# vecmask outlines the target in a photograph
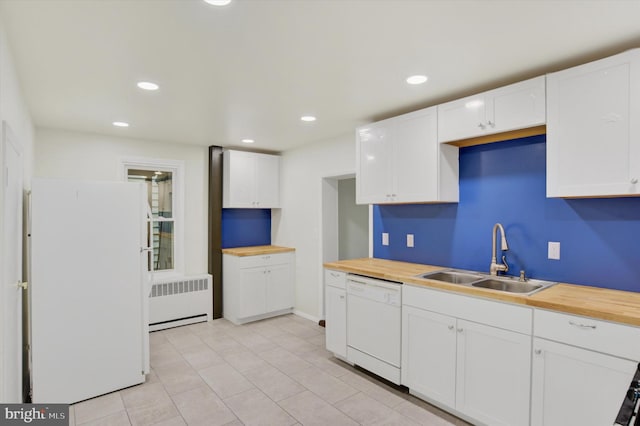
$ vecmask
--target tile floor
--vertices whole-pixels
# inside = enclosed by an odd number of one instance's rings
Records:
[[[76,425],[274,425],[403,425],[468,425],[462,421],[333,357],[324,348],[324,329],[310,321],[294,315],[286,315],[240,326],[236,326],[223,319],[150,333],[152,373],[143,384],[79,403],[70,407],[71,426]]]

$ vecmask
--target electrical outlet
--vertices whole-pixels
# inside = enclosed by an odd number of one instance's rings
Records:
[[[548,242],[548,259],[556,260],[560,260],[560,242]]]
[[[406,243],[407,247],[411,247],[410,248],[414,247],[414,235],[412,234],[407,234],[406,237]]]
[[[382,233],[382,245],[384,246],[388,246],[389,244],[389,234],[387,233]]]

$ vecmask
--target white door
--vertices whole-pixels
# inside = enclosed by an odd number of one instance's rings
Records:
[[[544,124],[546,119],[545,88],[545,77],[542,76],[493,90],[486,95],[491,99],[486,111],[487,131],[493,133],[502,132]]]
[[[456,344],[455,318],[440,314],[403,305],[402,340],[402,384],[424,396],[455,408]]]
[[[2,216],[2,292],[1,296],[2,304],[2,327],[0,341],[0,355],[2,362],[0,374],[0,401],[10,403],[22,402],[22,289],[17,284],[22,282],[23,198],[23,173],[21,149],[6,122],[3,122],[2,154],[3,162],[3,180],[1,192],[3,209]]]
[[[456,409],[485,424],[509,426],[529,425],[529,417],[531,341],[530,336],[458,319],[457,327],[458,337],[456,400]],[[569,422],[564,424],[582,424]],[[556,423],[545,423],[550,426]]]
[[[292,308],[294,303],[294,294],[293,283],[291,277],[291,264],[279,264],[266,267],[267,272],[266,276],[267,280],[266,298],[267,296],[266,309],[267,312],[272,312]]]
[[[637,367],[635,362],[534,337],[534,348],[532,375],[532,407],[531,426],[564,425],[598,426],[613,424]]]
[[[391,170],[391,153],[392,121],[386,120],[381,122],[362,127],[357,130],[357,141],[356,148],[357,152],[356,191],[356,204],[362,204],[387,203],[392,194]]]
[[[330,286],[326,286],[326,300],[325,304],[326,308],[325,316],[326,322],[326,349],[336,354],[346,358],[347,354],[346,327],[346,290],[339,288]]]
[[[245,268],[240,270],[239,297],[239,301],[238,318],[245,318],[266,313],[266,277],[267,269],[264,267],[257,267],[255,268]]]
[[[478,136],[483,134],[486,127],[485,116],[485,99],[484,94],[481,94],[453,101],[443,104],[437,106],[438,112],[438,138],[439,142],[453,141]]]
[[[278,208],[280,204],[279,199],[279,169],[280,157],[271,155],[257,155],[255,161],[255,196],[257,204],[256,207],[263,208]]]

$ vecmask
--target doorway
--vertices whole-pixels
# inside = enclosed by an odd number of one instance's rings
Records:
[[[322,227],[321,231],[322,251],[322,263],[355,258],[370,257],[372,253],[371,234],[371,208],[367,205],[356,205],[355,200],[356,189],[355,174],[346,173],[341,175],[335,175],[322,178]],[[319,291],[319,311],[324,319],[324,291],[323,268],[321,268],[321,273]]]

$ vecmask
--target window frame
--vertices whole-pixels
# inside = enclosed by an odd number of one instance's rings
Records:
[[[184,161],[180,160],[158,159],[142,157],[129,157],[121,159],[120,175],[122,180],[128,182],[128,170],[133,169],[155,171],[171,172],[173,181],[172,213],[173,223],[173,254],[174,258],[173,269],[159,270],[152,271],[154,281],[184,275],[184,194],[185,190],[184,177]]]

